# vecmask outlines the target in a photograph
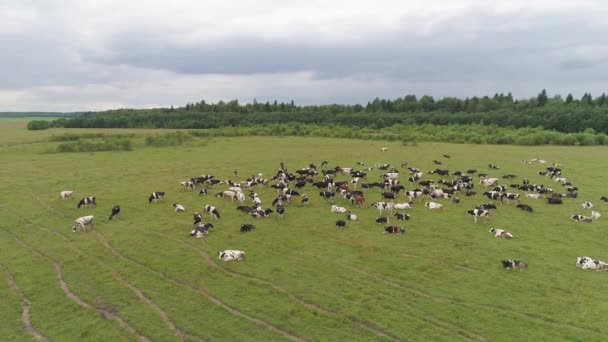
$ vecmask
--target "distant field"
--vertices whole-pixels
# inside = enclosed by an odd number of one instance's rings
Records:
[[[0,335],[6,340],[29,340],[35,332],[51,340],[199,340],[268,341],[280,340],[355,341],[390,340],[442,341],[461,340],[490,341],[603,341],[608,335],[608,272],[583,271],[575,267],[575,257],[585,255],[608,261],[608,205],[598,200],[607,190],[608,147],[528,147],[421,143],[414,147],[389,142],[316,138],[249,137],[200,139],[180,147],[146,148],[138,137],[133,152],[49,153],[58,143],[46,141],[51,135],[88,132],[152,134],[160,130],[64,130],[26,131],[13,120],[0,120],[0,272]],[[410,190],[403,163],[425,170],[424,179],[440,179],[425,173],[437,167],[431,160],[439,158],[450,171],[474,168],[498,177],[510,173],[518,175],[513,184],[525,177],[564,192],[559,184],[536,173],[544,167],[538,164],[522,165],[521,160],[538,157],[561,163],[567,178],[580,189],[580,197],[561,206],[548,206],[544,200],[522,200],[536,210],[528,215],[506,204],[494,212],[489,224],[475,223],[465,210],[489,201],[485,197],[466,198],[458,206],[439,199],[446,206],[441,211],[428,211],[422,201],[415,201],[411,221],[390,223],[406,227],[405,235],[389,236],[374,221],[379,212],[368,205],[379,199],[378,189],[366,190],[367,207],[361,210],[340,199],[336,201],[360,217],[340,230],[333,223],[344,216],[332,213],[317,189],[309,185],[303,190],[312,200],[309,208],[297,203],[287,207],[285,218],[254,219],[235,210],[236,203],[212,196],[226,186],[213,187],[206,198],[182,189],[178,182],[203,174],[234,180],[233,170],[238,168],[238,180],[260,173],[272,178],[282,160],[290,171],[328,159],[330,166],[357,167],[356,162],[392,164],[401,170],[401,182]],[[189,238],[193,213],[207,204],[216,205],[222,215],[206,238]],[[592,224],[574,224],[568,218],[573,213],[589,213],[579,205],[589,199],[604,216]],[[71,233],[72,220],[92,213],[96,218],[95,231]],[[227,264],[217,259],[217,250],[232,249],[247,251],[247,261]],[[508,257],[527,261],[529,269],[523,272],[501,269],[500,260]],[[491,225],[507,229],[517,236],[512,241],[494,239],[488,232]],[[269,187],[253,189],[261,196],[263,207],[269,207],[277,191]],[[76,209],[78,197],[97,196],[98,207]],[[152,191],[166,191],[165,203],[148,204],[147,198]],[[118,221],[107,221],[111,207],[119,203],[123,209]],[[241,223],[254,223],[258,229],[246,234],[238,232]],[[75,199],[58,200],[60,190],[75,190]],[[184,205],[188,212],[180,215],[171,210],[173,201]],[[380,181],[381,171],[375,170],[368,174],[368,181]],[[22,321],[22,307],[29,308],[30,323]],[[488,170],[489,162],[501,166],[501,170]]]

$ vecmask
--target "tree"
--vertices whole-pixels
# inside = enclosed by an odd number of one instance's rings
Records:
[[[545,106],[548,100],[548,97],[545,89],[543,89],[541,93],[537,96],[537,105],[543,107],[541,106]]]
[[[573,101],[573,97],[571,93],[570,92],[567,96],[565,103],[568,104],[572,103]]]

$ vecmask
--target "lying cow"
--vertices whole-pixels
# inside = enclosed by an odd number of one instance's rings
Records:
[[[517,260],[508,259],[506,260],[501,260],[501,261],[503,268],[508,269],[512,269],[510,268],[516,269],[523,270],[527,269],[527,265],[525,262]]]
[[[585,257],[577,257],[576,266],[577,267],[584,269],[594,270],[599,271],[608,271],[608,263],[598,260],[583,256]]]
[[[226,262],[227,261],[241,261],[245,260],[246,255],[244,251],[234,250],[226,250],[218,252],[218,258]]]
[[[383,232],[387,233],[392,234],[401,234],[405,233],[405,229],[401,227],[393,226],[388,226],[384,228],[386,230]]]
[[[578,214],[574,214],[576,215],[571,215],[570,219],[575,222],[589,223],[593,221],[592,217],[590,217]]]
[[[240,228],[240,232],[249,232],[253,231],[256,227],[255,225],[251,224],[241,224]]]
[[[442,204],[434,202],[426,202],[425,205],[426,208],[431,209],[440,209],[444,206]]]
[[[197,238],[200,238],[207,235],[209,232],[210,228],[213,228],[213,225],[210,223],[205,224],[199,223],[197,223],[195,229],[191,231],[190,236],[193,236]]]
[[[72,227],[72,231],[75,232],[79,229],[86,231],[86,227],[89,226],[92,228],[94,227],[94,217],[93,215],[89,215],[87,216],[81,217],[75,220],[75,221]]]
[[[492,227],[489,231],[489,232],[494,234],[494,237],[499,238],[511,239],[514,237],[513,234],[505,230],[498,228]]]

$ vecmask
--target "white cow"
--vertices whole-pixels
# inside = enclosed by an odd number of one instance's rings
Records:
[[[86,226],[91,226],[92,229],[94,225],[94,217],[93,215],[89,215],[87,216],[81,217],[75,220],[74,225],[73,223],[72,231],[75,232],[79,229],[86,231]]]
[[[495,186],[499,180],[498,178],[485,178],[480,180],[480,184],[486,188],[490,186]]]
[[[402,210],[405,209],[410,209],[413,207],[413,203],[411,202],[409,202],[404,203],[395,203],[393,206],[394,209]]]
[[[173,203],[173,205],[175,212],[185,212],[185,207],[183,205],[179,204]]]
[[[494,237],[498,238],[502,238],[511,239],[514,237],[513,234],[503,229],[492,227],[489,231],[489,232],[494,234]]]
[[[234,250],[226,250],[218,252],[218,257],[220,260],[227,261],[235,261],[233,260],[240,261],[245,260],[246,254],[244,251]]]
[[[346,208],[337,206],[336,205],[332,205],[331,208],[331,212],[336,213],[347,213],[348,210]]]
[[[383,147],[379,150],[381,150],[381,152],[385,152],[389,150],[388,149],[387,147]]]
[[[525,195],[527,196],[525,197],[532,199],[539,199],[541,195],[542,194],[536,193],[530,193]]]
[[[69,198],[73,195],[73,191],[72,191],[65,190],[60,192],[60,199],[64,200]]]
[[[583,269],[587,269],[599,271],[608,271],[608,263],[599,260],[584,256],[585,257],[577,257],[577,259],[576,266]]]
[[[440,209],[444,206],[442,204],[434,202],[426,202],[425,205],[426,208],[433,209]]]

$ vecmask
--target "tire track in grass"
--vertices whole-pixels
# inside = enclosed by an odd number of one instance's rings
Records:
[[[426,257],[422,257],[418,255],[409,253],[403,253],[402,251],[401,255],[417,259],[426,260],[430,260],[437,264],[439,264],[446,265],[445,261],[444,261],[437,259]],[[467,266],[460,265],[456,264],[452,264],[453,267],[459,269],[470,271],[476,271],[476,270]]]
[[[105,319],[110,319],[115,321],[124,329],[139,339],[139,341],[149,342],[149,339],[138,332],[119,316],[108,309],[94,306],[87,303],[71,291],[68,285],[63,278],[61,267],[57,260],[43,252],[19,239],[19,237],[1,226],[0,229],[14,237],[15,241],[19,244],[30,250],[34,253],[47,260],[50,261],[54,268],[57,280],[58,280],[60,287],[66,296],[81,307],[95,311]]]
[[[244,318],[256,324],[260,325],[293,341],[306,341],[301,338],[281,329],[270,323],[265,321],[248,315],[232,307],[200,288],[195,288],[190,285],[170,277],[162,272],[153,269],[133,259],[126,257],[121,254],[110,245],[109,245],[101,233],[95,232],[100,242],[116,256],[124,260],[127,260],[145,269],[158,275],[164,279],[173,283],[179,286],[187,288],[202,295],[215,304],[223,308],[232,314],[242,318]],[[30,195],[34,198],[50,211],[58,214],[64,218],[67,218],[63,213],[49,205],[32,192],[30,188]]]
[[[22,313],[21,318],[24,328],[27,334],[33,337],[38,341],[48,341],[48,339],[40,334],[35,328],[32,324],[31,320],[30,311],[31,302],[24,294],[18,286],[14,279],[8,270],[4,265],[0,264],[0,269],[5,273],[5,277],[7,282],[14,292],[18,294],[21,300]]]
[[[123,278],[119,276],[117,272],[111,267],[96,260],[95,261],[100,265],[110,272],[115,280],[124,287],[128,288],[146,305],[158,314],[161,320],[175,336],[181,339],[187,338],[192,340],[203,341],[202,339],[188,334],[177,327],[169,318],[166,312],[164,311],[149,298],[140,290],[136,287],[128,282]],[[15,214],[11,214],[17,217],[22,221],[30,225],[51,233],[63,239],[75,253],[82,257],[88,257],[81,250],[72,243],[68,238],[52,229],[36,224],[22,217]],[[3,208],[7,208],[6,206],[2,206]]]
[[[95,232],[100,243],[106,247],[112,254],[119,258],[130,262],[150,272],[155,274],[169,282],[197,293],[203,296],[216,305],[224,309],[235,316],[243,318],[249,321],[264,327],[292,341],[304,342],[305,340],[300,337],[296,336],[291,333],[281,329],[273,324],[265,321],[261,319],[250,316],[229,305],[212,295],[207,291],[201,288],[195,287],[185,282],[181,281],[169,276],[162,272],[154,269],[131,258],[123,255],[110,245],[102,234],[98,232]]]
[[[209,254],[201,250],[196,246],[192,244],[176,238],[170,237],[164,234],[156,232],[151,233],[163,238],[177,242],[198,253],[209,266],[233,277],[246,279],[261,285],[269,286],[278,292],[284,294],[294,301],[309,309],[334,318],[346,319],[357,326],[378,336],[398,341],[400,338],[373,324],[356,318],[351,316],[344,316],[340,314],[303,299],[291,293],[286,289],[270,281],[257,277],[230,270],[221,266],[212,259]]]
[[[360,268],[354,268],[349,265],[339,264],[352,271],[377,280],[391,286],[435,301],[463,307],[473,310],[481,308],[498,312],[508,315],[515,316],[533,321],[547,325],[563,328],[568,328],[574,330],[587,332],[590,331],[598,334],[603,335],[603,332],[593,327],[583,327],[569,323],[559,322],[539,315],[519,312],[508,308],[503,308],[491,305],[465,302],[457,302],[449,298],[429,294],[404,284],[401,280],[374,274]]]

